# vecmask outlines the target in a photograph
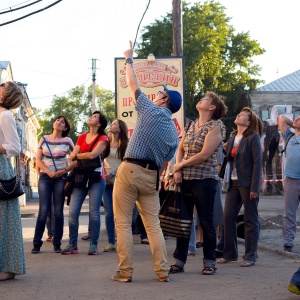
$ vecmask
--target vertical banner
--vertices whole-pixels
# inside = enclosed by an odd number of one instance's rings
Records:
[[[179,135],[184,127],[185,106],[184,91],[184,65],[183,57],[155,57],[155,60],[148,61],[147,58],[133,58],[133,65],[138,79],[139,85],[143,93],[152,101],[155,99],[157,92],[163,91],[162,84],[166,85],[168,89],[175,90],[179,92],[182,96],[183,101],[181,109],[171,116],[176,126]],[[127,123],[129,131],[129,138],[131,137],[137,120],[137,112],[135,109],[132,98],[129,91],[126,79],[126,73],[125,58],[115,58],[115,71],[116,89],[115,93],[116,111],[116,117]]]

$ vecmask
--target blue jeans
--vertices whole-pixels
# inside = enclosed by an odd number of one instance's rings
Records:
[[[299,288],[300,284],[300,268],[298,268],[298,269],[293,275],[290,282],[293,284],[298,286]]]
[[[91,244],[98,245],[98,241],[100,233],[100,208],[102,200],[102,196],[105,188],[106,182],[105,180],[102,180],[94,182],[89,182],[87,188],[74,188],[73,192],[72,192],[69,210],[69,243],[77,247],[78,237],[79,217],[82,205],[86,197],[87,193],[89,193],[89,232],[91,239]]]
[[[203,232],[203,252],[204,256],[203,261],[205,267],[214,267],[215,265],[216,232],[213,220],[215,195],[217,190],[218,181],[214,179],[208,178],[207,179],[197,180],[183,180],[182,185],[182,191],[187,211],[192,217],[193,211],[195,205]],[[173,257],[181,262],[186,263],[189,244],[189,239],[185,238],[177,238],[177,242]]]
[[[196,251],[196,233],[195,224],[194,217],[192,221],[191,231],[189,245],[188,250],[191,251]]]
[[[113,185],[106,185],[103,195],[104,206],[105,212],[105,219],[106,229],[108,237],[108,243],[111,244],[115,244],[115,225],[114,221],[113,204],[112,194],[113,190]]]
[[[53,179],[49,177],[46,173],[41,173],[39,179],[38,185],[39,199],[39,210],[37,219],[33,244],[41,246],[43,243],[42,238],[45,228],[48,213],[51,212],[51,202],[52,204],[52,208],[54,223],[53,227],[54,231],[53,244],[60,245],[63,234],[64,220],[63,210],[65,197],[64,196],[64,181],[62,177]]]

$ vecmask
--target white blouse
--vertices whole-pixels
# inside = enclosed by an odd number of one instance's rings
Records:
[[[6,151],[6,155],[9,159],[9,157],[17,156],[19,155],[21,150],[20,141],[19,137],[17,133],[17,129],[15,120],[12,114],[9,110],[5,110],[0,113],[0,143],[2,146]]]

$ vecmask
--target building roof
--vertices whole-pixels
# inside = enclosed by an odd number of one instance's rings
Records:
[[[300,70],[299,70],[285,76],[265,85],[258,88],[257,91],[260,92],[300,92]]]
[[[0,61],[0,69],[7,69],[7,67],[8,67],[10,62],[8,61]]]

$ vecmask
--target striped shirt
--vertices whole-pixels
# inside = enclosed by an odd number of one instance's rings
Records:
[[[212,119],[204,123],[200,128],[198,132],[194,133],[195,122],[192,123],[187,132],[183,143],[184,153],[183,160],[186,160],[195,155],[201,152],[204,144],[205,138],[210,130],[217,126],[221,127],[222,134],[224,139],[226,131],[224,125],[221,120],[212,120]],[[183,177],[185,180],[202,179],[211,178],[219,180],[217,166],[217,162],[218,146],[214,151],[212,155],[205,161],[199,164],[183,168]]]
[[[73,151],[74,145],[72,141],[69,137],[65,137],[58,139],[53,140],[48,136],[44,136],[47,142],[50,149],[57,169],[61,169],[66,167],[67,158],[65,157]],[[43,136],[40,140],[38,148],[42,150],[42,160],[45,165],[51,170],[55,170],[51,156],[48,148],[43,138]]]
[[[176,128],[172,118],[172,113],[168,108],[156,106],[152,101],[148,99],[144,93],[139,93],[141,94],[137,97],[136,108],[138,114],[136,126],[127,148],[125,155],[125,157],[137,159],[150,160],[155,162],[158,167],[162,166],[164,161],[168,161],[174,156],[178,143],[178,136]]]

